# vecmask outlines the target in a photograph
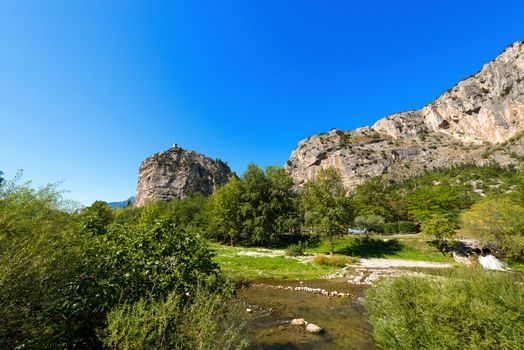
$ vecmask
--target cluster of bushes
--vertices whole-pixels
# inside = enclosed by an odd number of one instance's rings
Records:
[[[238,309],[231,305],[232,287],[221,275],[205,240],[197,234],[169,219],[154,220],[139,216],[137,222],[115,223],[114,213],[100,202],[80,211],[69,203],[64,201],[54,185],[35,190],[29,184],[10,181],[0,186],[0,298],[0,348],[48,349],[65,348],[100,348],[104,345],[116,349],[141,348],[182,348],[186,349],[241,348],[245,345],[245,324]],[[227,339],[222,337],[222,331],[229,335]],[[195,328],[189,326],[198,319]]]
[[[521,349],[524,339],[524,290],[523,279],[521,275],[485,273],[481,270],[465,271],[459,270],[442,277],[422,277],[406,276],[382,280],[367,291],[365,301],[374,329],[374,337],[383,348],[398,349]]]

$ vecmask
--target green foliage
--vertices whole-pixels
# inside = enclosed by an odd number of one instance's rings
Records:
[[[104,311],[105,300],[89,276],[96,273],[96,264],[91,253],[94,249],[94,241],[82,235],[76,235],[74,231],[78,226],[73,215],[66,213],[71,209],[61,198],[60,192],[56,190],[56,186],[47,186],[38,190],[33,190],[28,183],[19,184],[15,178],[2,188],[0,199],[0,292],[0,348],[32,348],[45,349],[85,347],[95,346],[98,342],[93,330]]]
[[[190,299],[193,295],[195,286],[206,281],[213,283],[218,281],[218,266],[213,260],[213,256],[206,243],[197,235],[186,231],[178,227],[174,223],[164,220],[160,220],[150,226],[116,225],[110,226],[106,235],[99,237],[100,244],[106,249],[101,253],[102,262],[101,269],[108,273],[104,278],[106,284],[114,286],[118,286],[117,293],[126,300],[136,300],[144,295],[157,296],[164,296],[172,290]]]
[[[232,244],[237,240],[241,240],[245,243],[263,245],[268,246],[277,242],[280,238],[280,234],[287,232],[290,228],[298,225],[296,205],[296,194],[293,189],[293,179],[287,174],[283,168],[273,167],[267,167],[264,173],[256,164],[250,164],[240,180],[232,180],[213,195],[213,214],[212,227],[216,238],[227,239]]]
[[[359,216],[364,216],[375,215],[383,217],[389,217],[391,210],[388,205],[387,194],[385,191],[385,185],[378,176],[376,178],[372,178],[359,186],[352,199],[355,210]]]
[[[464,232],[475,235],[480,235],[480,237],[489,240],[495,240],[504,251],[508,257],[516,259],[524,259],[524,206],[517,200],[511,196],[501,196],[503,197],[486,198],[473,205],[470,210],[464,213],[461,217],[461,226]]]
[[[417,231],[417,226],[415,223],[407,221],[395,221],[397,222],[392,222],[384,224],[384,233],[386,234],[407,233],[416,233]]]
[[[442,215],[435,214],[428,220],[422,224],[421,229],[421,233],[425,235],[432,235],[435,239],[440,247],[444,247],[446,244],[448,238],[452,238],[455,234],[455,228],[453,222],[448,218]]]
[[[451,217],[456,217],[461,209],[469,206],[471,203],[468,198],[460,198],[456,190],[450,185],[448,181],[444,181],[437,185],[420,187],[413,191],[407,199],[408,203],[408,211],[410,216],[417,222],[422,223],[428,220],[435,214],[453,216]]]
[[[346,190],[343,184],[339,173],[334,168],[329,168],[320,170],[314,179],[307,181],[302,188],[301,197],[301,207],[304,214],[306,227],[320,230],[330,243],[330,252],[333,253],[333,242],[334,236],[344,231],[352,221],[353,215],[351,204],[349,199],[346,195]]]
[[[203,349],[244,349],[248,346],[247,331],[247,320],[240,305],[230,303],[227,297],[200,288],[196,293],[194,301],[189,304],[184,303],[178,293],[169,293],[166,298],[157,300],[141,299],[136,303],[123,305],[111,311],[108,315],[108,326],[104,334],[104,343],[108,349]]]
[[[242,230],[242,223],[240,209],[240,187],[239,182],[236,178],[232,178],[228,183],[217,190],[213,196],[213,228],[220,236],[229,238],[229,241],[232,246],[237,239],[238,239]]]
[[[397,349],[521,349],[524,338],[524,318],[524,286],[522,276],[503,274],[489,274],[482,271],[459,271],[444,277],[423,277],[405,276],[381,280],[366,292],[365,302],[374,328],[374,338],[383,348]]]
[[[365,216],[357,216],[354,220],[354,224],[356,227],[365,229],[370,232],[384,232],[385,221],[383,217],[378,215],[367,215]]]
[[[502,194],[512,189],[517,180],[517,171],[512,167],[502,167],[494,162],[486,166],[482,167],[474,165],[464,165],[434,170],[399,183],[388,183],[380,178],[374,178],[357,187],[353,198],[356,216],[381,215],[388,221],[414,221],[421,223],[427,220],[435,213],[447,216],[455,220],[462,211],[466,210],[482,197],[474,190],[481,190],[488,195]]]
[[[164,298],[170,293],[176,293],[182,301],[190,304],[195,297],[196,285],[208,286],[212,290],[227,287],[218,276],[218,266],[213,260],[213,255],[199,236],[176,226],[172,221],[158,220],[151,224],[127,225],[110,224],[104,227],[104,231],[86,229],[84,217],[103,219],[101,214],[70,214],[71,209],[52,185],[35,191],[28,185],[11,182],[1,188],[0,203],[0,307],[0,348],[52,349],[61,348],[101,348],[96,332],[105,326],[105,316],[110,309],[122,303],[131,303],[143,298]]]
[[[95,217],[99,218],[103,226],[106,226],[113,222],[114,217],[113,216],[113,210],[108,206],[106,202],[97,200],[91,206],[87,207],[82,210],[82,214],[87,215],[85,216]]]
[[[75,209],[73,204],[62,200],[61,196],[61,192],[57,190],[57,184],[45,186],[36,190],[31,187],[31,182],[20,183],[21,172],[13,180],[7,181],[4,185],[0,187],[0,239],[4,237],[16,237],[26,235],[59,231],[65,227],[69,222],[67,213]]]
[[[291,244],[287,247],[286,251],[286,255],[291,256],[296,256],[303,255],[306,250],[307,250],[308,246],[308,245],[307,241],[304,242],[300,241],[296,244]]]

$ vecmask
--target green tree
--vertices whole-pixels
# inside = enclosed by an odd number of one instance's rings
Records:
[[[407,197],[409,214],[412,218],[419,223],[422,223],[430,219],[436,214],[456,218],[461,209],[467,207],[472,203],[464,203],[455,189],[450,186],[447,182],[443,181],[440,185],[423,186],[418,188]]]
[[[447,240],[448,238],[452,238],[455,234],[455,228],[453,222],[447,217],[439,214],[435,214],[428,220],[423,223],[421,227],[421,233],[427,235],[432,235],[436,240],[438,245],[442,248],[446,246]]]
[[[383,217],[388,217],[391,213],[391,209],[388,202],[387,194],[385,190],[385,186],[379,177],[369,179],[369,180],[358,186],[352,199],[356,215],[361,216],[377,215]]]
[[[305,220],[306,227],[320,230],[328,242],[330,251],[333,255],[334,235],[344,232],[353,219],[351,205],[345,189],[340,175],[337,170],[330,168],[327,169],[321,169],[314,178],[306,182],[302,188],[300,201]]]
[[[241,203],[240,207],[241,219],[243,223],[243,227],[242,234],[250,243],[267,245],[271,243],[274,238],[274,232],[272,232],[272,224],[270,214],[269,200],[270,194],[270,184],[262,170],[256,164],[249,164],[240,181],[240,197]]]
[[[297,201],[298,197],[297,193],[294,189],[294,179],[287,173],[285,169],[281,167],[270,166],[265,169],[266,178],[269,182],[269,213],[273,234],[270,239],[274,241],[278,238],[277,235],[286,232],[290,229],[299,225],[299,217]]]
[[[101,234],[105,233],[105,227],[112,223],[114,218],[113,211],[104,201],[96,200],[98,201],[93,202],[91,206],[84,208],[81,213],[82,218],[83,232],[86,233],[90,233]]]
[[[230,181],[215,192],[213,196],[213,229],[222,237],[227,237],[232,246],[237,238],[238,240],[242,228],[242,224],[240,208],[240,185],[238,180],[233,176]]]
[[[466,232],[475,236],[478,235],[483,238],[489,240],[495,240],[504,251],[508,257],[519,259],[524,259],[524,207],[516,200],[511,196],[500,196],[502,197],[486,198],[473,205],[469,211],[465,212],[461,215],[461,228]]]

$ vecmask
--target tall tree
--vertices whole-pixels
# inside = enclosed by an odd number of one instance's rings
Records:
[[[232,177],[230,181],[225,185],[219,188],[213,195],[213,222],[214,230],[220,235],[229,238],[230,244],[233,245],[235,240],[238,238],[242,229],[242,224],[240,212],[240,185],[236,177]]]
[[[269,166],[264,172],[269,183],[269,211],[272,235],[270,238],[273,242],[279,234],[289,231],[291,228],[299,225],[299,218],[297,200],[297,193],[294,189],[294,179],[287,173],[285,169],[281,167]]]
[[[343,232],[353,220],[350,200],[347,196],[341,177],[338,171],[332,168],[320,170],[314,179],[307,181],[301,191],[301,205],[304,215],[306,227],[320,230],[327,240],[329,244],[330,254],[333,254],[334,236],[339,233]]]
[[[262,170],[256,165],[251,162],[248,166],[241,179],[240,186],[240,198],[241,202],[240,209],[241,216],[243,223],[243,234],[246,239],[255,244],[269,244],[271,240],[272,227],[271,222],[269,202],[270,192],[270,184]]]

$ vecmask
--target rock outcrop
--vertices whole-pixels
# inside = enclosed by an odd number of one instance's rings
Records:
[[[167,201],[176,198],[184,198],[193,193],[200,193],[206,196],[212,194],[217,187],[228,182],[231,176],[236,176],[224,162],[220,160],[214,160],[193,151],[185,150],[174,145],[171,149],[156,154],[144,160],[140,166],[136,194],[135,206],[139,207],[149,202],[160,201]]]
[[[422,109],[393,114],[378,121],[371,127],[364,127],[351,131],[332,130],[328,133],[312,136],[300,142],[298,148],[294,150],[285,167],[299,186],[315,175],[320,168],[333,167],[339,170],[346,186],[350,190],[372,177],[382,175],[392,180],[401,180],[434,168],[447,167],[456,164],[473,162],[481,165],[493,160],[504,165],[517,163],[524,158],[524,141],[522,137],[524,129],[524,41],[519,41],[510,46],[492,61],[484,65],[479,72],[463,80]]]

